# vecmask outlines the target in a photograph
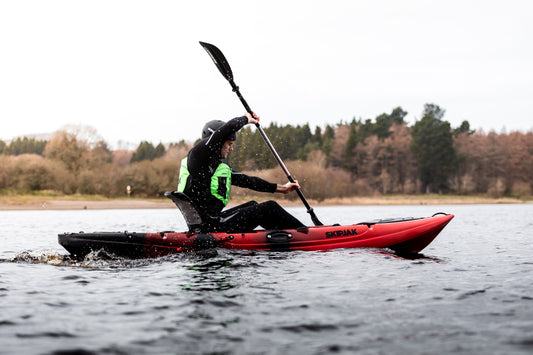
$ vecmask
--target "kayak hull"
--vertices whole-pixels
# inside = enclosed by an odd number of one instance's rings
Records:
[[[276,251],[292,251],[296,250],[309,251],[327,250],[343,248],[389,248],[400,254],[417,254],[430,244],[454,216],[449,214],[438,214],[431,217],[394,219],[346,225],[314,226],[302,229],[291,229],[275,231],[260,230],[244,233],[232,233],[220,232],[207,234],[197,233],[162,232],[152,233],[120,232],[69,233],[59,234],[58,241],[73,257],[81,258],[93,251],[104,250],[119,256],[131,258],[151,258],[214,247],[230,249]]]

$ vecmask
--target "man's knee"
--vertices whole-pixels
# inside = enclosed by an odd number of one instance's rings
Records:
[[[282,207],[275,201],[271,200],[268,201],[264,202],[260,205],[263,205],[264,208],[269,209],[278,209]]]

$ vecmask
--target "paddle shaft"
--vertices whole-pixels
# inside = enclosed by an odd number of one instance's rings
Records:
[[[201,46],[205,49],[221,73],[230,84],[233,90],[237,95],[248,113],[253,116],[253,112],[240,92],[238,86],[234,83],[232,70],[223,53],[215,46],[211,44],[203,42],[200,42]],[[278,154],[264,131],[258,122],[256,126],[267,145],[282,169],[291,183],[295,182],[290,173]],[[316,226],[320,226],[323,225],[318,219],[314,212],[313,208],[311,208],[300,189],[295,189],[307,210]]]
[[[266,134],[259,123],[256,123],[255,125],[276,160],[287,177],[290,182],[294,184],[295,180],[292,176],[284,163]],[[312,207],[310,206],[305,197],[300,189],[296,189],[296,191],[311,217],[311,218],[315,225],[323,225],[318,219]],[[240,92],[239,87],[235,84],[233,80],[228,80],[233,90],[237,95],[243,105],[248,113],[253,116],[253,112],[248,104]]]

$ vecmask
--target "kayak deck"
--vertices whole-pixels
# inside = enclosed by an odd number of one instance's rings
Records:
[[[243,233],[182,233],[170,231],[151,233],[123,232],[63,233],[58,236],[59,243],[75,257],[82,258],[92,251],[103,250],[123,257],[134,258],[150,258],[213,247],[233,249],[276,251],[289,251],[298,250],[307,251],[328,250],[342,248],[389,248],[400,254],[416,254],[429,245],[454,216],[450,214],[439,214],[429,217],[392,219],[346,225],[313,226],[301,229],[291,229],[275,231],[259,230]]]

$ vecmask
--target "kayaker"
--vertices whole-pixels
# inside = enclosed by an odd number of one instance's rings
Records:
[[[202,130],[202,140],[195,145],[189,152],[187,157],[182,160],[179,175],[178,191],[186,194],[195,204],[204,223],[209,231],[248,231],[260,226],[266,229],[287,229],[306,228],[303,224],[274,201],[259,203],[251,201],[223,211],[228,202],[231,185],[247,188],[255,191],[286,194],[300,187],[298,182],[282,184],[272,183],[258,177],[249,176],[232,170],[225,160],[233,148],[236,137],[236,132],[247,124],[256,124],[259,120],[259,116],[246,113],[245,116],[234,118],[227,122],[216,120],[208,122]]]

